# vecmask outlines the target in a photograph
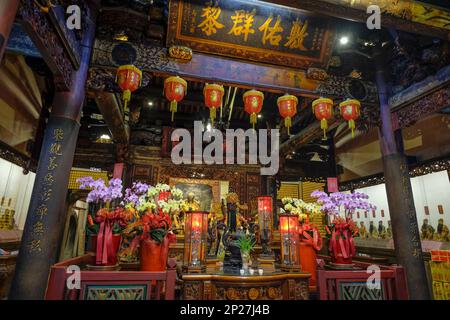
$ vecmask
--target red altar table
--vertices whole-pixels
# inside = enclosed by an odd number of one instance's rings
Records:
[[[83,256],[71,259],[56,264],[51,267],[45,299],[48,300],[154,300],[173,300],[175,292],[176,271],[174,262],[169,259],[168,270],[163,272],[150,272],[123,270],[117,271],[91,271],[84,268],[89,264],[94,264],[94,255],[88,254]],[[79,288],[69,289],[66,282],[73,283],[69,277],[73,277],[74,273],[67,269],[71,266],[77,266],[81,268],[80,277],[80,284]]]

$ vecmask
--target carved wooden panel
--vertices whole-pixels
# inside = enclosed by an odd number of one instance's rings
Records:
[[[35,1],[21,1],[21,4],[19,8],[19,14],[24,28],[42,55],[43,58],[51,70],[54,76],[54,79],[57,90],[64,91],[68,90],[70,88],[72,81],[71,77],[74,70],[72,63],[57,33],[50,20],[45,13],[42,13]]]

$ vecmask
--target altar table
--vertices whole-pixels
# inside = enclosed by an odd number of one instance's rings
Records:
[[[311,274],[302,272],[294,273],[277,272],[261,275],[247,275],[219,273],[217,274],[186,274],[182,275],[183,285],[183,299],[188,300],[309,300],[309,281]]]

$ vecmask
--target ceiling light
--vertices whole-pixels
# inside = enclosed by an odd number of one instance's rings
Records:
[[[153,102],[151,101],[149,102],[148,103],[149,106],[153,106]]]
[[[349,43],[349,37],[347,36],[342,36],[340,39],[340,43],[341,45],[345,45]]]
[[[100,139],[106,140],[110,140],[111,138],[108,134],[104,134],[102,135],[101,135]]]
[[[260,119],[262,118],[262,115],[260,114],[259,113],[257,117]]]

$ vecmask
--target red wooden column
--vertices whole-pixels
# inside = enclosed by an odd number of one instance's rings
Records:
[[[80,126],[79,122],[82,108],[85,98],[85,87],[95,34],[95,18],[97,9],[92,9],[89,17],[85,17],[83,21],[86,25],[81,43],[81,61],[79,69],[73,73],[70,90],[63,92],[57,92],[54,97],[51,114],[46,128],[30,204],[24,230],[15,273],[10,293],[8,299],[44,299],[50,268],[56,261],[63,232],[66,213],[64,208],[67,195],[67,189],[70,172],[72,165]]]
[[[7,43],[17,12],[20,0],[1,0],[0,3],[0,63],[2,60]]]
[[[390,214],[392,223],[393,235],[395,250],[398,263],[403,266],[406,270],[409,298],[415,300],[426,300],[430,299],[430,295],[421,245],[418,225],[409,173],[409,169],[401,142],[398,143],[393,127],[392,115],[388,99],[388,86],[386,82],[386,73],[387,63],[384,59],[384,53],[382,48],[377,48],[375,54],[376,80],[380,105],[380,110],[381,126],[379,129],[379,137],[384,171],[385,183]]]

